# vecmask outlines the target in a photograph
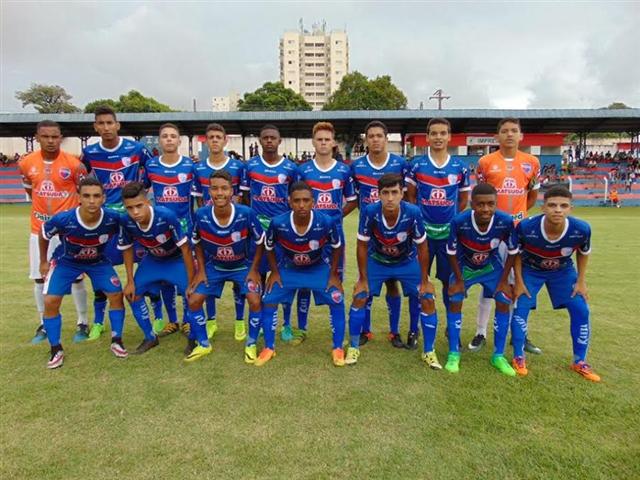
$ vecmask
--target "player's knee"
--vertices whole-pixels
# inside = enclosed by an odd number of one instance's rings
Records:
[[[260,310],[262,306],[261,303],[260,296],[257,294],[248,293],[246,296],[247,301],[249,306],[249,310],[253,312],[256,312]]]
[[[106,295],[107,298],[111,309],[113,310],[124,309],[123,294],[122,292],[115,292]]]
[[[201,294],[195,293],[188,298],[188,306],[189,310],[194,311],[201,309],[203,305],[206,298],[207,297]]]
[[[496,305],[496,311],[502,313],[509,313],[510,309],[510,305],[509,303],[499,302],[497,300]]]
[[[94,292],[94,301],[97,302],[105,302],[107,301],[107,297],[105,293],[103,291],[99,290]]]
[[[45,311],[44,312],[45,316],[54,316],[58,314],[60,306],[62,301],[62,297],[58,296],[48,295],[44,295],[44,307]]]
[[[449,308],[450,313],[461,313],[462,311],[462,302],[456,302],[450,301]]]
[[[352,308],[359,309],[363,308],[366,306],[367,302],[367,298],[363,298],[354,296],[352,300]]]
[[[575,318],[580,319],[588,318],[590,314],[589,306],[585,299],[581,295],[576,295],[566,306],[571,318]]]
[[[433,298],[430,298],[426,299],[422,299],[421,302],[421,308],[423,313],[429,314],[433,314],[435,311],[435,302]]]

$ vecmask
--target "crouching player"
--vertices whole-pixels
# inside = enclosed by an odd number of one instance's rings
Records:
[[[529,312],[535,305],[538,292],[545,284],[554,309],[566,308],[569,313],[574,358],[570,368],[590,381],[599,382],[600,378],[586,362],[586,357],[590,335],[590,325],[587,289],[585,280],[588,256],[590,252],[590,226],[585,222],[570,216],[572,194],[565,187],[555,186],[546,191],[542,208],[543,214],[524,220],[517,226],[516,231],[521,252],[516,261],[514,270],[516,282],[514,296],[517,300],[513,313],[511,323],[514,352],[513,366],[518,374],[523,376],[528,374],[525,358],[524,350]],[[573,264],[572,255],[575,250],[577,258],[577,271]]]
[[[109,317],[112,331],[111,350],[116,357],[125,358],[128,354],[122,342],[122,335],[125,316],[121,283],[112,265],[104,254],[110,239],[118,235],[120,220],[118,212],[102,208],[105,198],[103,185],[93,177],[80,180],[79,187],[80,206],[57,214],[43,224],[39,239],[40,260],[40,274],[46,279],[44,287],[44,312],[43,323],[51,348],[51,355],[47,367],[53,369],[63,366],[64,354],[60,339],[62,318],[59,312],[63,296],[70,293],[73,282],[82,274],[86,274],[91,280],[94,290],[104,291],[110,306]],[[48,243],[57,234],[62,245],[55,252],[50,264],[47,259]]]
[[[264,238],[264,234],[261,224],[253,210],[246,206],[232,203],[233,191],[232,175],[228,172],[221,169],[211,174],[209,192],[213,205],[206,205],[196,211],[192,238],[195,248],[198,270],[189,288],[189,312],[191,319],[191,332],[188,342],[185,361],[191,362],[211,353],[212,349],[206,330],[206,320],[202,306],[206,298],[211,295],[220,298],[226,281],[230,281],[241,295],[245,295],[249,305],[249,329],[245,349],[245,362],[254,363],[256,359],[256,345],[261,319],[261,279],[258,270],[262,256]],[[251,263],[248,256],[251,240],[257,246],[255,255]],[[244,323],[243,319],[235,321]]]
[[[122,216],[118,247],[122,252],[127,275],[127,284],[124,289],[124,295],[130,302],[134,316],[144,335],[144,340],[135,350],[134,354],[142,354],[159,344],[151,322],[149,312],[143,295],[151,292],[158,293],[163,286],[176,287],[179,294],[185,296],[190,281],[194,275],[193,261],[187,238],[175,213],[164,207],[157,206],[151,207],[142,182],[131,182],[122,189],[122,198],[127,214]],[[134,275],[133,270],[134,259],[133,246],[134,240],[143,246],[146,253]]]
[[[502,373],[514,377],[516,373],[504,356],[504,351],[509,325],[511,299],[512,293],[508,278],[518,251],[514,225],[510,215],[496,210],[497,196],[495,188],[489,184],[483,183],[475,186],[471,194],[471,209],[456,215],[451,223],[447,251],[452,272],[449,282],[449,305],[447,309],[447,321],[449,352],[445,369],[452,373],[458,373],[460,360],[459,342],[462,319],[462,310],[463,300],[468,289],[475,284],[480,284],[483,288],[484,298],[494,298],[496,306],[494,322],[494,353],[491,360],[492,365]],[[501,263],[498,249],[501,241],[506,243],[508,250],[508,256],[503,268]]]
[[[291,184],[289,191],[289,204],[292,211],[279,215],[272,220],[267,232],[265,246],[271,271],[265,286],[265,293],[263,297],[262,325],[264,333],[265,347],[255,362],[255,366],[262,366],[275,356],[275,336],[277,324],[276,312],[278,304],[291,304],[295,293],[299,289],[308,289],[313,293],[316,305],[329,305],[330,320],[332,328],[332,358],[334,366],[344,366],[344,353],[342,345],[344,339],[345,319],[343,292],[338,269],[339,264],[344,248],[340,240],[340,232],[338,224],[328,216],[312,209],[314,203],[312,189],[304,182],[298,181]],[[282,257],[278,265],[274,249],[276,244],[281,245]]]
[[[422,324],[424,341],[422,359],[432,369],[441,369],[434,348],[437,325],[437,315],[435,310],[433,286],[428,279],[428,262],[429,256],[423,219],[419,207],[403,201],[403,177],[399,174],[390,173],[382,176],[378,181],[378,194],[380,201],[367,206],[362,213],[358,230],[357,255],[359,278],[354,288],[353,300],[349,316],[350,345],[345,362],[351,365],[357,362],[360,354],[359,347],[361,328],[366,315],[365,311],[367,300],[370,296],[379,296],[384,283],[390,281],[400,281],[404,295],[413,298],[419,298],[421,305],[420,319]]]

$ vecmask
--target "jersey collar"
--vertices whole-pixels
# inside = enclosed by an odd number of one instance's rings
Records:
[[[117,151],[122,145],[124,140],[123,137],[119,137],[119,142],[117,146],[111,149],[108,148],[103,146],[102,141],[102,140],[99,141],[99,145],[102,150],[103,148],[103,150],[111,153]]]
[[[337,162],[337,160],[333,159],[332,158],[333,162],[329,168],[323,169],[318,165],[315,158],[313,159],[312,160],[313,164],[317,170],[323,173],[326,173],[330,171],[336,166]]]
[[[382,222],[385,228],[389,230],[391,230],[395,228],[398,224],[400,220],[402,213],[402,202],[399,206],[399,210],[397,218],[395,224],[390,226],[388,225],[383,211],[382,206],[381,207],[381,212]]]
[[[444,168],[449,164],[451,157],[450,155],[447,155],[447,158],[444,164],[439,166],[440,165],[437,165],[433,159],[432,159],[430,151],[430,146],[428,149],[427,156],[431,164],[436,168]]]
[[[210,159],[211,158],[207,157],[206,162],[207,166],[216,171],[224,169],[226,167],[230,160],[230,157],[225,157],[225,159],[224,163],[220,166],[219,167],[215,166],[210,163]]]
[[[263,155],[259,155],[259,158],[262,163],[268,168],[274,168],[280,166],[285,160],[284,156],[283,158],[282,156],[278,162],[274,164],[270,164],[266,162],[262,156]]]
[[[384,163],[379,167],[376,166],[371,163],[368,153],[365,158],[370,167],[374,169],[375,170],[382,170],[386,167],[389,162],[390,158],[390,153],[387,153],[387,157]]]
[[[152,227],[154,220],[155,213],[154,212],[154,208],[151,206],[149,207],[151,211],[150,220],[147,228],[143,229],[139,223],[135,222],[139,229],[144,233],[145,233],[149,232]]]
[[[562,233],[557,239],[553,240],[549,239],[545,230],[544,225],[545,215],[543,215],[540,222],[540,228],[542,237],[548,242],[551,243],[556,243],[563,239],[567,232],[569,228],[569,221],[566,217],[565,219],[565,223],[564,228]]]
[[[182,162],[184,158],[183,156],[180,156],[178,162],[172,165],[165,164],[163,161],[163,157],[161,154],[158,158],[158,162],[163,166],[167,168],[169,168],[178,167]]]
[[[492,217],[490,221],[486,231],[481,231],[477,224],[475,220],[475,213],[472,209],[471,213],[471,217],[472,225],[474,229],[478,234],[483,235],[487,235],[490,231],[493,225],[493,224],[495,217],[495,213]]]
[[[211,210],[211,214],[214,221],[218,226],[222,228],[226,228],[230,226],[233,222],[235,217],[235,207],[233,203],[231,203],[231,209],[232,209],[228,224],[224,225],[222,225],[215,215],[214,207],[212,204]]]
[[[75,214],[76,214],[76,218],[78,222],[84,229],[92,231],[98,228],[101,224],[103,220],[104,216],[104,210],[102,207],[101,210],[100,217],[98,222],[92,227],[87,226],[82,220],[80,215],[79,212],[79,208],[81,207],[76,207]]]
[[[298,236],[301,237],[307,234],[310,230],[313,224],[314,218],[314,212],[315,211],[311,210],[310,215],[310,220],[307,228],[302,234],[298,234],[298,233],[295,226],[293,218],[293,210],[290,214],[290,221],[293,232]]]

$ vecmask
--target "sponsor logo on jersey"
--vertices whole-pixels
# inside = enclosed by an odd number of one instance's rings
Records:
[[[125,177],[123,173],[119,171],[115,171],[110,173],[109,178],[109,183],[104,188],[112,189],[124,187],[126,183]]]
[[[98,252],[97,248],[93,247],[83,247],[73,257],[79,260],[89,260],[96,259],[98,256]]]
[[[559,268],[560,264],[560,260],[558,259],[544,259],[540,262],[540,266],[542,269],[549,270],[555,270]]]
[[[498,195],[508,195],[517,196],[525,194],[525,189],[518,187],[517,183],[515,179],[511,177],[505,177],[502,186],[499,188],[497,190]]]
[[[71,171],[69,168],[63,167],[59,169],[59,174],[62,179],[65,180],[69,179],[71,175]]]
[[[396,246],[383,245],[381,248],[381,252],[385,255],[391,257],[396,257],[400,255],[400,251],[398,247]]]
[[[156,201],[162,203],[184,203],[189,201],[188,196],[180,196],[177,186],[165,186],[163,189],[162,195],[156,198]]]
[[[485,263],[489,256],[489,254],[484,252],[475,252],[471,257],[471,262],[475,265],[481,265]]]
[[[308,254],[302,253],[298,254],[294,254],[292,260],[293,258],[293,263],[298,266],[302,266],[309,265],[312,263],[311,257]]]
[[[45,180],[41,182],[39,190],[36,192],[39,197],[51,199],[63,199],[69,197],[69,192],[65,191],[56,191],[54,183],[50,180]]]
[[[245,255],[237,255],[232,247],[224,246],[226,247],[217,247],[216,254],[216,259],[221,260],[219,261],[229,262],[241,260]]]
[[[316,208],[321,210],[336,209],[338,208],[338,205],[333,202],[333,197],[331,193],[327,192],[322,192],[318,194],[316,205]]]
[[[427,206],[442,207],[449,207],[454,205],[453,201],[448,199],[446,190],[441,188],[431,188],[429,199],[422,199],[422,204]]]
[[[260,194],[254,197],[254,200],[262,202],[271,203],[284,203],[285,199],[277,196],[277,191],[275,186],[269,185],[263,185],[261,188]]]

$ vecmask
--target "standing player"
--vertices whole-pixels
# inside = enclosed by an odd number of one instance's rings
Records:
[[[109,106],[100,106],[95,111],[94,129],[100,137],[100,141],[83,149],[82,160],[86,167],[88,172],[92,173],[103,185],[106,198],[105,207],[124,214],[124,207],[122,202],[121,191],[125,184],[140,180],[140,172],[151,155],[143,144],[119,136],[120,124],[117,120],[115,112]],[[101,291],[95,291],[94,308],[95,319],[89,334],[89,340],[97,340],[104,330],[104,315],[107,298]],[[117,239],[115,236],[107,249],[106,254],[113,265],[119,265],[123,263],[122,255],[117,248]],[[154,302],[154,311],[161,318],[161,304],[158,297]]]
[[[448,293],[450,270],[446,249],[450,224],[455,215],[466,208],[470,189],[469,175],[466,165],[460,159],[451,157],[448,153],[448,143],[451,138],[451,126],[448,120],[441,118],[432,118],[427,125],[427,133],[429,141],[429,147],[427,155],[415,157],[412,162],[406,179],[408,200],[420,207],[424,219],[428,242],[429,258],[428,269],[430,271],[435,258],[436,264],[436,276],[442,283],[442,294],[445,307],[448,306]],[[417,324],[412,324],[408,335],[407,346],[412,347],[417,342]]]
[[[415,297],[421,304],[420,319],[422,323],[424,339],[423,361],[433,369],[441,369],[434,347],[437,325],[437,317],[434,300],[433,287],[428,278],[428,260],[429,256],[423,219],[418,207],[402,200],[403,196],[403,176],[399,174],[386,174],[377,181],[380,201],[367,206],[361,216],[358,231],[357,258],[359,273],[358,281],[354,287],[353,300],[349,316],[350,346],[347,352],[345,364],[356,364],[360,354],[359,347],[361,324],[364,319],[367,299],[373,296],[379,296],[383,283],[391,280],[400,282],[405,296]]]
[[[169,209],[158,205],[151,207],[142,183],[133,182],[126,185],[122,190],[122,197],[127,214],[122,216],[118,245],[123,254],[127,277],[127,284],[124,290],[125,297],[130,301],[134,316],[144,335],[143,341],[135,350],[135,354],[141,354],[158,345],[158,340],[153,330],[146,303],[143,297],[145,293],[158,290],[164,285],[169,285],[185,298],[188,286],[194,275],[193,259],[187,238],[176,214]],[[134,258],[133,241],[137,241],[146,249],[146,254],[139,264],[134,277],[133,270]]]
[[[490,183],[497,191],[497,208],[511,215],[516,224],[527,216],[527,212],[535,205],[540,184],[538,180],[540,169],[539,160],[534,156],[518,150],[519,143],[523,139],[519,120],[515,118],[503,118],[498,124],[496,137],[499,144],[499,150],[480,158],[477,169],[478,183]],[[491,299],[484,298],[481,294],[478,306],[476,334],[467,347],[472,351],[479,351],[486,342],[487,327],[491,311]],[[524,347],[529,353],[541,354],[542,350],[527,339]],[[506,256],[506,245],[499,248],[503,263]]]
[[[525,359],[524,347],[530,310],[535,307],[537,294],[545,284],[554,309],[567,308],[570,318],[570,328],[573,345],[573,362],[570,368],[591,382],[599,382],[600,378],[585,361],[591,334],[586,279],[587,262],[590,251],[591,228],[586,222],[570,216],[572,195],[565,187],[555,186],[546,191],[542,208],[543,214],[524,220],[518,224],[516,231],[521,252],[515,264],[515,296],[517,300],[511,322],[514,353],[513,366],[519,375],[527,375],[528,371]],[[572,255],[576,251],[577,271],[573,264]]]
[[[361,217],[366,206],[379,200],[378,189],[378,181],[384,174],[391,173],[401,174],[404,179],[408,165],[405,159],[397,155],[388,153],[387,126],[379,121],[372,121],[365,128],[365,137],[368,149],[368,154],[355,160],[352,164],[352,172],[356,188],[358,192],[358,205]],[[389,314],[390,332],[388,337],[394,347],[399,348],[405,348],[399,333],[399,328],[401,304],[401,299],[397,282],[388,280],[385,284],[387,290],[386,301]],[[374,336],[371,332],[371,305],[373,300],[371,297],[367,303],[360,345],[366,344]],[[349,205],[345,212],[345,216],[355,207]],[[417,315],[417,311],[413,313]]]
[[[78,202],[77,185],[87,172],[77,158],[61,150],[62,135],[59,124],[49,120],[39,122],[36,129],[36,139],[42,148],[26,156],[19,162],[18,166],[23,178],[23,186],[32,202],[31,215],[31,233],[29,243],[30,279],[34,280],[34,296],[40,322],[31,343],[39,343],[46,339],[46,333],[42,321],[44,309],[44,279],[40,274],[40,253],[38,243],[38,236],[44,222],[56,214],[77,206]],[[87,314],[87,293],[81,277],[73,282],[71,290],[78,315],[76,335],[74,337],[74,343],[84,340],[88,337]],[[45,260],[49,260],[60,242],[55,236],[50,243],[50,247]]]
[[[245,172],[240,188],[245,194],[244,200],[255,212],[266,232],[272,218],[289,211],[288,194],[289,185],[295,180],[297,173],[297,166],[291,161],[279,155],[278,150],[281,140],[279,129],[273,125],[267,124],[260,129],[259,139],[263,154],[252,158],[247,162]],[[283,309],[284,324],[282,334],[284,341],[291,341],[293,337],[290,324],[291,310],[291,304],[284,303]],[[263,284],[270,267],[264,258],[260,266],[260,272],[263,277]],[[279,249],[275,249],[278,254]]]
[[[345,164],[334,159],[332,155],[335,142],[335,130],[332,124],[327,122],[319,122],[314,125],[312,133],[312,141],[315,151],[315,157],[310,161],[298,167],[298,180],[304,181],[312,189],[315,211],[319,211],[330,217],[336,224],[340,235],[341,243],[345,245],[343,226],[343,216],[355,208],[357,201],[357,197],[350,168]],[[307,318],[310,301],[310,289],[299,290],[297,300],[299,329],[292,343],[296,344],[302,342],[306,337]],[[344,275],[344,256],[340,262],[339,270],[342,281]],[[346,205],[342,205],[346,199]]]
[[[271,271],[265,286],[265,293],[263,297],[262,326],[264,332],[265,346],[255,362],[255,366],[262,366],[275,356],[275,335],[277,324],[276,310],[279,303],[290,304],[297,290],[305,288],[313,292],[316,305],[328,305],[330,322],[332,329],[332,361],[335,366],[345,366],[342,344],[344,339],[345,319],[343,292],[338,269],[343,250],[337,223],[321,212],[313,210],[314,203],[312,190],[306,183],[299,181],[292,184],[289,191],[289,203],[292,210],[273,218],[267,231],[265,246]],[[278,263],[274,250],[276,244],[282,246],[282,257]]]
[[[60,306],[64,295],[68,294],[75,279],[84,274],[89,277],[95,290],[103,291],[107,297],[110,304],[109,316],[112,330],[111,351],[116,357],[125,358],[128,354],[122,342],[122,336],[125,315],[120,280],[105,254],[106,248],[112,237],[118,235],[120,219],[118,212],[103,208],[105,196],[102,184],[96,178],[84,178],[79,184],[80,206],[57,214],[43,224],[39,239],[40,261],[40,274],[46,279],[44,291],[44,310],[43,323],[51,348],[51,355],[47,367],[51,369],[61,367],[64,359],[64,352],[60,342],[61,324]],[[58,234],[61,244],[51,262],[46,259],[50,240]]]
[[[495,300],[496,308],[494,323],[494,353],[491,359],[492,365],[502,373],[513,377],[517,374],[503,355],[508,331],[512,293],[508,280],[515,257],[518,251],[514,225],[510,215],[496,209],[497,197],[495,188],[489,184],[483,183],[475,186],[471,194],[471,208],[455,216],[451,223],[447,251],[452,272],[449,282],[449,305],[447,309],[447,321],[449,352],[445,369],[452,373],[458,373],[460,360],[459,341],[462,322],[462,306],[466,293],[471,286],[479,283],[482,287],[483,297]],[[498,249],[502,241],[508,247],[508,256],[503,266]]]

